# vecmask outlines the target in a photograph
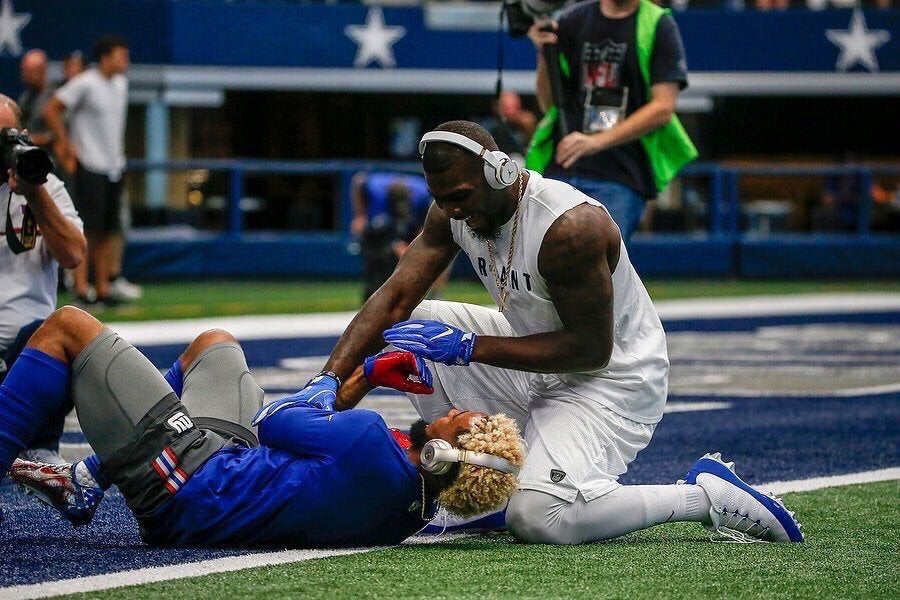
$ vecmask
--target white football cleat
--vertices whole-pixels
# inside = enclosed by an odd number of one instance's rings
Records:
[[[740,542],[770,541],[775,542],[802,542],[804,538],[793,512],[787,510],[781,500],[773,495],[760,492],[744,482],[734,473],[734,462],[727,463],[722,460],[720,453],[703,455],[678,483],[694,484],[701,487],[710,499],[711,505],[710,511],[711,523],[706,526],[732,540]]]
[[[143,295],[143,287],[129,281],[120,275],[110,283],[110,295],[120,302],[132,302],[141,299]]]

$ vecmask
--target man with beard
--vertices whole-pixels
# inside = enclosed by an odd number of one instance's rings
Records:
[[[362,409],[340,413],[333,411],[334,403],[354,404],[375,385],[386,385],[402,391],[430,392],[431,377],[422,360],[404,351],[370,356],[341,383],[335,373],[321,372],[302,391],[260,408],[264,394],[252,378],[240,346],[229,333],[214,329],[197,336],[164,377],[141,353],[84,311],[66,306],[51,315],[32,337],[0,388],[0,475],[12,466],[12,477],[76,525],[88,524],[107,486],[117,484],[141,527],[142,536],[148,543],[172,545],[220,545],[351,546],[396,544],[422,528],[432,518],[438,499],[449,509],[466,515],[502,505],[516,489],[516,473],[525,449],[514,422],[505,416],[453,410],[428,424],[415,425],[412,439],[391,432],[377,413]],[[72,395],[83,431],[96,454],[74,464],[52,465],[12,460],[45,417]]]
[[[782,541],[803,539],[796,524],[781,503],[748,487],[718,455],[702,457],[678,485],[622,486],[616,481],[641,449],[645,447],[662,415],[667,393],[668,363],[664,331],[650,298],[632,266],[616,224],[602,205],[570,186],[529,171],[520,171],[482,126],[466,121],[451,121],[424,136],[419,145],[427,184],[434,199],[423,232],[413,241],[391,278],[367,301],[338,342],[324,368],[343,377],[365,356],[380,349],[385,341],[433,361],[435,393],[429,398],[411,393],[413,404],[426,420],[451,408],[510,414],[523,428],[529,452],[519,478],[519,490],[510,500],[505,520],[511,532],[522,541],[572,544],[606,539],[668,521],[698,521],[731,537]],[[422,301],[429,286],[462,249],[501,310],[450,302]]]

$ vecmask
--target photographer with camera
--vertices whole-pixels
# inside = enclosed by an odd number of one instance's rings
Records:
[[[542,17],[529,27],[527,34],[538,51],[536,92],[541,109],[549,113],[532,144],[533,150],[543,132],[547,176],[567,182],[606,206],[627,240],[639,226],[646,200],[655,198],[684,165],[696,158],[697,152],[674,113],[678,93],[687,86],[687,67],[682,39],[671,13],[648,0],[585,0],[563,10],[554,22]],[[544,48],[548,44],[558,45],[561,95],[557,108]],[[571,131],[553,134],[553,116],[561,114]],[[521,0],[526,10],[540,0]],[[538,167],[529,156],[529,168]]]
[[[6,177],[0,188],[0,269],[3,284],[0,288],[0,383],[37,327],[56,309],[57,297],[58,267],[73,268],[83,260],[87,242],[82,232],[82,222],[63,183],[51,173],[52,164],[46,151],[35,146],[25,132],[21,132],[21,113],[17,104],[9,98],[0,94],[0,157]],[[72,407],[71,403],[59,411],[31,441],[29,450],[23,451],[23,457],[42,462],[63,462],[57,451],[65,417]]]

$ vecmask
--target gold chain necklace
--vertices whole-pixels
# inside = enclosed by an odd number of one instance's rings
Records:
[[[501,313],[506,309],[506,303],[508,292],[508,286],[519,220],[519,213],[523,192],[522,184],[524,177],[524,173],[520,173],[517,182],[517,202],[515,211],[513,217],[513,224],[509,248],[509,252],[506,263],[505,269],[502,273],[498,273],[495,256],[496,250],[493,240],[487,240],[487,246],[489,251],[490,267],[498,292],[498,307]]]

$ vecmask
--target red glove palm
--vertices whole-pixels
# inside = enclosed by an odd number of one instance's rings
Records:
[[[364,362],[364,374],[370,385],[388,387],[401,391],[419,394],[433,394],[432,375],[422,358],[405,351],[394,351],[381,353],[373,356],[367,357]]]

